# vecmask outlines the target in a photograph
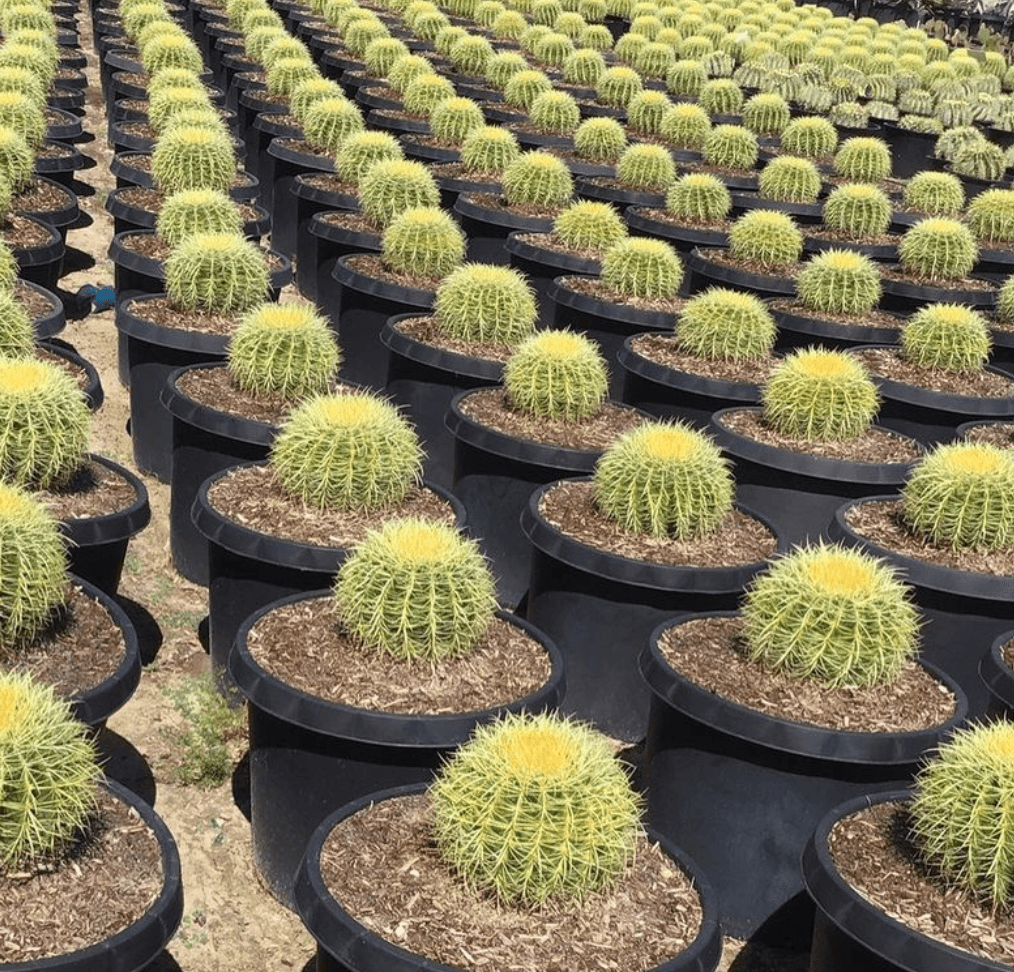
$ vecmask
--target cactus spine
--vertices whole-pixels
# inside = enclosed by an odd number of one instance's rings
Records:
[[[452,338],[473,342],[514,346],[532,333],[538,313],[533,291],[523,275],[511,268],[481,264],[466,264],[453,271],[445,277],[437,291],[434,306],[436,321],[441,330]]]
[[[581,334],[568,331],[549,330],[534,334],[519,343],[505,365],[503,378],[506,397],[511,406],[529,415],[567,422],[576,422],[597,413],[608,392],[608,374],[606,364],[595,342]]]

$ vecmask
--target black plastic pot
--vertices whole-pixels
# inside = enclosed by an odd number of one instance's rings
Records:
[[[896,264],[899,259],[897,242],[876,243],[812,235],[805,235],[804,240],[804,254],[813,254],[825,252],[832,249],[839,250],[843,249],[860,253],[879,263]],[[803,227],[805,232],[813,233],[822,231]],[[892,306],[888,302],[881,305],[890,309],[900,309]]]
[[[179,389],[177,382],[183,375],[199,369],[219,369],[227,367],[222,361],[187,366],[173,371],[167,377],[161,391],[161,401],[172,417],[172,457],[170,481],[170,548],[174,567],[181,575],[195,583],[206,586],[209,578],[207,540],[194,524],[191,513],[200,484],[209,477],[233,465],[266,459],[270,445],[278,431],[278,427],[211,408],[189,397]]]
[[[980,288],[965,288],[960,281],[952,286],[945,284],[933,285],[894,279],[883,275],[881,282],[883,294],[881,304],[884,309],[905,312],[915,311],[924,306],[937,303],[956,303],[975,308],[988,309],[994,307],[998,299],[999,289],[995,284],[983,281],[991,286]]]
[[[303,131],[294,117],[287,113],[265,112],[257,115],[253,123],[256,134],[257,167],[261,189],[259,198],[261,202],[270,212],[273,208],[274,188],[274,171],[275,159],[268,154],[270,144],[276,137],[292,139],[302,137]]]
[[[639,671],[637,661],[652,632],[664,619],[692,612],[734,608],[748,582],[767,565],[764,561],[721,568],[663,565],[614,555],[587,545],[561,531],[540,514],[538,505],[551,483],[532,492],[521,513],[521,529],[531,545],[531,565],[526,616],[554,639],[567,665],[567,688],[561,709],[595,725],[608,736],[629,742],[641,741],[647,732],[651,695]]]
[[[839,820],[881,803],[901,803],[911,798],[911,791],[899,790],[864,797],[856,797],[833,808],[820,820],[802,855],[802,871],[807,891],[817,907],[812,941],[810,972],[852,972],[857,969],[873,972],[1004,972],[1010,967],[954,948],[906,926],[887,914],[856,891],[841,875],[828,848],[828,839],[832,829]]]
[[[555,707],[562,692],[565,668],[553,644],[528,622],[499,611],[497,616],[517,626],[540,643],[551,658],[552,673],[547,683],[535,692],[509,705],[454,715],[404,715],[367,710],[329,702],[292,687],[268,671],[254,659],[247,647],[247,635],[259,619],[278,607],[307,600],[332,599],[331,590],[317,590],[274,601],[247,619],[238,632],[229,659],[229,672],[248,701],[251,791],[251,831],[254,861],[270,892],[287,907],[294,908],[293,888],[297,869],[313,832],[326,817],[347,803],[395,786],[429,781],[444,760],[471,735],[477,725],[492,721],[509,711],[541,712]]]
[[[695,247],[726,247],[728,243],[728,232],[673,223],[653,215],[654,210],[631,206],[624,214],[627,224],[635,234],[663,239],[683,253],[690,253]]]
[[[334,172],[334,159],[308,151],[300,151],[291,146],[291,139],[273,138],[268,145],[262,170],[268,171],[273,188],[269,199],[264,202],[271,212],[272,224],[272,247],[291,259],[295,256],[297,241],[297,213],[292,196],[294,181],[298,175],[315,171]]]
[[[995,576],[959,570],[912,558],[882,546],[874,539],[858,534],[848,526],[847,517],[850,509],[864,503],[881,501],[901,503],[894,495],[854,500],[840,507],[831,528],[831,539],[864,549],[896,567],[904,580],[914,588],[915,598],[927,621],[922,630],[923,645],[922,657],[935,664],[958,683],[968,698],[970,719],[980,719],[988,709],[989,696],[978,674],[980,660],[998,635],[1014,627],[1014,601],[1011,597],[1012,581],[1010,576]]]
[[[59,202],[55,202],[47,209],[30,209],[30,201],[15,198],[12,211],[20,215],[29,217],[55,228],[60,234],[61,241],[65,242],[68,229],[79,219],[80,210],[76,194],[68,187],[52,179],[38,174],[35,178],[38,183],[44,184],[47,189],[59,197]]]
[[[297,256],[297,266],[301,267],[301,292],[315,301],[317,305],[331,320],[333,325],[337,325],[342,289],[334,274],[340,259],[351,254],[381,251],[381,234],[347,229],[344,225],[328,221],[326,213],[317,213],[310,218],[306,233],[300,232],[300,239],[296,246],[305,245],[307,252],[304,258]]]
[[[39,175],[49,179],[63,186],[68,190],[72,190],[76,172],[89,166],[90,159],[74,146],[63,143],[49,143],[57,149],[56,153],[48,156],[37,156],[35,162],[35,172]]]
[[[979,668],[979,674],[989,693],[989,702],[987,708],[987,717],[992,720],[1002,718],[1011,719],[1014,714],[1014,672],[1003,656],[1005,646],[1014,638],[1014,630],[1008,630],[997,636],[987,654],[982,657]]]
[[[830,526],[837,510],[844,502],[858,497],[898,493],[908,477],[915,462],[881,463],[865,463],[830,459],[803,452],[796,452],[766,444],[734,431],[727,425],[726,418],[743,409],[727,408],[714,413],[708,430],[715,441],[732,460],[737,498],[771,522],[788,545],[815,543],[828,538]]]
[[[796,295],[796,285],[794,273],[776,270],[769,273],[762,273],[727,265],[710,258],[707,250],[694,247],[687,259],[687,267],[690,271],[690,293],[695,294],[711,286],[716,286],[751,292],[762,297],[774,296],[783,297]]]
[[[104,392],[98,371],[92,363],[77,353],[73,346],[59,338],[54,338],[37,342],[38,349],[61,358],[84,376],[84,380],[80,384],[81,390],[90,411],[95,412],[100,408],[104,401]]]
[[[892,156],[892,172],[895,178],[907,179],[927,168],[927,161],[932,155],[938,135],[933,133],[921,133],[901,128],[895,122],[885,121],[881,124],[883,129],[880,137],[887,141],[891,148]]]
[[[53,337],[62,331],[66,325],[66,317],[62,301],[52,292],[36,284],[20,279],[18,286],[34,292],[48,300],[51,308],[33,318],[34,333],[37,341],[43,341]]]
[[[338,328],[338,337],[344,355],[339,374],[343,380],[382,391],[387,381],[387,352],[380,340],[381,332],[389,317],[412,312],[423,314],[432,309],[435,291],[417,289],[390,283],[359,272],[350,262],[355,254],[339,257],[331,274],[338,286],[336,305],[326,307]]]
[[[261,181],[268,176],[262,176],[260,165],[261,158],[259,148],[260,135],[256,126],[257,117],[262,114],[286,114],[288,104],[280,104],[269,97],[265,87],[248,83],[246,87],[240,87],[237,99],[236,110],[238,119],[237,133],[244,143],[246,169]],[[244,76],[238,74],[236,82]]]
[[[864,322],[859,317],[854,322],[844,323],[819,317],[819,312],[810,310],[803,305],[796,303],[792,310],[784,310],[775,305],[768,307],[778,326],[778,347],[785,350],[816,345],[836,349],[842,349],[871,344],[899,344],[904,317],[898,316],[896,327]]]
[[[372,802],[421,792],[421,786],[391,790],[355,801],[328,817],[313,834],[297,876],[294,895],[297,909],[304,923],[317,942],[316,969],[320,972],[461,972],[456,968],[425,958],[394,945],[360,924],[339,905],[323,880],[320,865],[322,846],[337,825]],[[706,875],[685,853],[662,835],[649,830],[648,839],[657,842],[679,870],[689,877],[701,900],[703,915],[700,931],[692,943],[672,959],[654,967],[650,972],[713,972],[721,956],[722,940],[717,918],[718,904]]]
[[[737,216],[758,209],[781,212],[791,216],[797,224],[816,224],[821,222],[823,208],[821,203],[805,203],[787,202],[767,199],[755,193],[743,193],[735,192],[731,194],[733,206],[733,211]]]
[[[388,367],[385,394],[402,409],[415,427],[425,453],[424,474],[428,481],[444,487],[452,486],[455,440],[446,423],[446,416],[452,399],[460,392],[470,389],[497,385],[502,378],[503,361],[469,357],[415,340],[397,328],[398,321],[420,316],[414,312],[391,317],[381,330],[380,341],[388,349]]]
[[[481,204],[471,192],[463,192],[458,197],[453,208],[468,239],[466,259],[470,262],[477,262],[504,265],[509,262],[505,242],[509,234],[514,231],[525,233],[548,232],[552,229],[553,218],[532,217],[514,213],[500,208],[492,209]]]
[[[950,721],[934,729],[904,733],[843,732],[780,718],[735,704],[698,686],[673,669],[658,649],[658,640],[668,627],[696,619],[699,615],[660,623],[640,657],[641,670],[653,696],[645,756],[649,823],[671,839],[676,833],[688,852],[699,861],[718,891],[723,931],[732,936],[803,948],[810,940],[813,908],[804,891],[798,860],[817,823],[835,804],[858,795],[896,789],[909,783],[926,755],[966,719],[966,703],[959,687],[931,666],[924,666],[957,695],[957,711]]]
[[[179,853],[171,833],[162,820],[148,804],[121,784],[106,778],[100,784],[118,800],[133,809],[154,835],[159,845],[163,875],[161,887],[156,898],[140,919],[112,936],[84,949],[48,958],[34,958],[23,962],[5,963],[3,972],[141,972],[163,951],[179,926],[183,912],[183,889]]]
[[[602,183],[591,177],[575,179],[575,193],[583,199],[609,203],[622,213],[632,206],[644,208],[660,208],[665,206],[666,193],[624,188]]]
[[[317,300],[321,279],[330,280],[330,266],[325,268],[322,264],[323,257],[318,253],[319,240],[328,238],[315,235],[313,227],[319,225],[313,221],[316,215],[327,211],[340,210],[356,211],[360,207],[355,195],[326,191],[314,183],[313,179],[298,175],[293,180],[291,189],[296,210],[296,284],[303,296],[312,301]],[[379,250],[379,242],[367,249]]]
[[[1002,286],[1014,269],[1014,249],[1006,248],[997,248],[996,244],[988,244],[979,248],[979,254],[975,269],[976,276],[988,279]]]
[[[221,689],[226,692],[233,688],[227,669],[229,654],[240,626],[254,612],[279,598],[332,586],[336,573],[348,554],[348,548],[317,546],[262,534],[223,515],[210,504],[208,494],[214,483],[229,471],[224,470],[211,476],[200,485],[192,510],[194,524],[208,542],[209,648],[213,672]],[[454,507],[459,527],[465,526],[465,512],[458,499],[439,487],[431,488]]]
[[[48,113],[56,116],[47,123],[46,137],[51,140],[72,144],[83,140],[84,133],[81,119],[72,113],[61,109],[51,108]]]
[[[55,290],[61,275],[65,246],[58,230],[36,218],[28,216],[22,216],[48,237],[47,241],[36,245],[23,247],[8,244],[18,264],[20,278],[50,291]]]
[[[108,194],[105,205],[106,211],[114,217],[114,236],[126,232],[137,230],[154,230],[157,220],[157,213],[128,203],[123,199],[124,189],[114,189]],[[255,214],[254,218],[244,224],[243,235],[257,243],[271,230],[270,215],[263,207],[256,203],[248,201],[244,204],[253,207]]]
[[[510,266],[524,273],[536,293],[541,323],[545,326],[551,326],[553,318],[553,304],[549,297],[555,278],[562,274],[597,276],[601,271],[601,259],[582,257],[539,245],[538,241],[521,239],[524,233],[512,232],[507,237],[504,248],[509,255]]]
[[[440,205],[444,210],[455,212],[458,199],[461,195],[471,193],[485,193],[496,194],[500,192],[501,186],[499,182],[482,181],[476,178],[452,176],[433,172],[440,191]],[[501,263],[506,262],[501,259]]]
[[[428,144],[418,136],[407,133],[400,140],[405,155],[410,158],[437,164],[456,162],[460,160],[460,149]]]

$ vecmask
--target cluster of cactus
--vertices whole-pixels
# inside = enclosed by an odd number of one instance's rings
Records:
[[[493,126],[485,126],[470,133],[463,142],[461,148],[461,161],[464,170],[471,174],[489,176],[498,176],[505,172],[520,156],[520,149],[517,139],[509,129]]]
[[[831,249],[816,255],[803,267],[797,278],[797,291],[799,299],[806,307],[819,312],[860,316],[869,313],[879,303],[882,293],[879,270],[871,259],[856,251]]]
[[[532,103],[529,110],[528,121],[537,130],[541,132],[560,134],[571,134],[577,129],[581,119],[579,106],[571,95],[562,91],[551,90],[540,94]]]
[[[923,171],[914,175],[906,184],[903,195],[904,205],[910,209],[928,216],[945,217],[954,217],[959,214],[965,203],[965,193],[960,180],[952,174],[932,171]]]
[[[713,287],[695,296],[687,302],[677,321],[676,335],[682,348],[694,355],[703,359],[741,362],[762,360],[769,356],[774,345],[777,330],[773,317],[760,299],[753,295],[724,288]]]
[[[382,236],[381,251],[384,264],[390,271],[415,277],[433,279],[445,276],[461,263],[465,256],[466,238],[458,225],[448,213],[436,207],[419,207],[406,210],[395,217],[387,226]]]
[[[909,274],[926,280],[957,280],[966,277],[973,269],[978,257],[978,247],[970,230],[962,223],[953,219],[932,217],[922,220],[913,226],[903,235],[898,247],[902,268]]]
[[[1014,240],[1014,191],[1007,189],[991,189],[980,193],[969,203],[966,214],[967,225],[977,240],[983,243],[1008,243]]]
[[[893,210],[890,200],[878,186],[863,184],[842,185],[831,192],[825,201],[822,214],[824,226],[830,230],[845,234],[851,238],[866,239],[876,238],[885,234],[890,226]]]
[[[549,714],[533,714],[509,715],[494,723],[478,727],[472,739],[451,757],[430,789],[436,844],[442,856],[467,884],[496,895],[504,903],[538,907],[551,898],[583,898],[612,884],[631,858],[640,829],[640,801],[606,739],[590,727]]]
[[[731,125],[716,125],[708,134],[703,145],[702,152],[705,162],[709,165],[737,170],[750,170],[755,166],[758,156],[758,144],[756,136],[746,127]]]
[[[313,396],[290,413],[271,449],[270,462],[275,475],[285,491],[310,506],[323,509],[356,510],[389,508],[402,502],[421,474],[422,450],[415,430],[393,405],[370,392],[356,391],[339,394]]]
[[[532,335],[519,343],[505,365],[503,379],[506,397],[511,406],[530,416],[566,422],[578,422],[597,413],[606,397],[608,390],[608,373],[606,363],[596,343],[582,334],[565,330],[546,330]]]
[[[13,671],[0,674],[0,801],[0,869],[12,874],[56,861],[81,832],[94,809],[101,771],[95,746],[85,726],[75,719],[68,703],[58,698],[51,687],[36,683],[29,674]]]
[[[639,190],[666,191],[676,179],[676,167],[670,152],[662,146],[650,144],[640,143],[629,146],[623,153],[617,163],[616,172],[618,181],[625,186]]]
[[[269,272],[264,253],[254,244],[235,234],[194,234],[184,240],[171,251],[166,261],[166,292],[173,305],[184,310],[203,310],[226,314],[238,313],[248,310],[265,299],[269,288]]]
[[[763,414],[766,423],[782,434],[810,441],[843,441],[857,438],[870,427],[879,407],[879,399],[875,385],[864,367],[854,358],[843,352],[818,348],[804,348],[786,356],[772,372],[762,391]]]
[[[703,147],[712,127],[709,116],[697,105],[688,103],[675,105],[663,116],[659,128],[659,133],[668,144],[678,149],[698,150]]]
[[[575,152],[580,158],[598,162],[616,162],[627,147],[627,135],[623,126],[614,119],[606,117],[595,117],[584,120],[578,127],[573,136]]]
[[[156,230],[158,237],[172,248],[188,237],[198,233],[242,235],[244,225],[242,216],[235,202],[225,193],[210,189],[194,189],[177,192],[166,198],[156,218]]]
[[[726,220],[732,206],[731,195],[727,187],[715,176],[704,173],[691,173],[678,178],[666,195],[666,210],[689,223],[700,224],[712,224]]]
[[[342,181],[351,183],[358,187],[366,173],[378,162],[404,159],[403,152],[400,145],[395,137],[385,132],[375,131],[364,131],[350,136],[345,140],[335,158],[335,172]]]
[[[727,461],[710,438],[680,421],[650,421],[621,436],[606,449],[596,466],[593,477],[596,504],[602,512],[630,532],[684,540],[708,536],[715,533],[733,506],[734,485]]]
[[[437,289],[434,305],[435,320],[440,329],[451,338],[472,342],[513,347],[533,332],[538,313],[534,294],[525,277],[515,270],[495,265],[465,264],[448,274]]]
[[[956,550],[967,549],[1008,549],[1014,546],[1014,459],[1009,451],[986,443],[957,442],[938,446],[917,463],[902,491],[902,510],[907,524],[919,535],[935,545]]]
[[[187,127],[164,132],[158,141],[152,154],[151,171],[155,184],[162,192],[170,194],[190,189],[206,189],[227,193],[236,176],[236,163],[231,142],[224,133],[205,128]]]
[[[619,241],[607,250],[602,261],[601,281],[606,288],[621,296],[636,298],[675,298],[683,280],[683,268],[678,255],[671,246],[658,239],[633,237]]]
[[[626,226],[619,212],[610,204],[591,201],[579,201],[561,211],[554,221],[553,234],[565,246],[581,250],[604,250],[628,236]]]
[[[834,157],[834,167],[836,174],[851,181],[873,183],[880,182],[888,178],[891,173],[892,160],[890,148],[883,140],[869,137],[850,138],[842,143]]]
[[[791,217],[778,211],[754,210],[743,215],[732,224],[729,234],[729,254],[732,259],[755,265],[765,269],[772,269],[788,267],[798,262],[803,250],[803,236]]]
[[[356,546],[339,571],[334,587],[336,611],[344,627],[365,646],[405,661],[422,660],[433,662],[468,653],[485,632],[497,608],[492,574],[476,543],[468,539],[450,524],[413,518],[392,518]]]
[[[934,156],[949,162],[963,149],[969,145],[984,141],[984,137],[978,129],[969,125],[951,128],[942,133],[937,140],[934,147]]]
[[[962,373],[979,372],[987,362],[992,346],[989,328],[984,318],[971,308],[954,304],[932,304],[921,308],[907,319],[902,330],[901,340],[904,357],[912,363],[922,367]]]
[[[359,183],[359,194],[360,208],[362,215],[379,227],[385,227],[402,212],[413,208],[438,206],[440,198],[439,189],[427,166],[421,162],[398,158],[377,161],[367,171]]]
[[[814,159],[830,158],[837,148],[838,142],[837,132],[833,125],[824,118],[808,116],[790,121],[781,132],[781,148],[789,154]]]
[[[326,320],[311,305],[298,303],[263,303],[243,316],[231,338],[228,349],[228,367],[231,378],[238,387],[255,395],[279,395],[288,399],[296,399],[324,392],[333,380],[341,359],[339,348]]]
[[[813,162],[808,159],[786,155],[774,158],[762,169],[759,178],[759,191],[761,196],[774,201],[812,204],[816,202],[821,190],[821,180],[819,172]]]
[[[313,102],[306,111],[302,121],[304,138],[311,147],[323,153],[333,156],[339,151],[345,140],[364,129],[363,117],[356,105],[344,98],[320,98]]]
[[[766,669],[794,678],[809,678],[831,688],[865,687],[885,683],[896,677],[918,649],[919,615],[912,602],[911,591],[888,566],[862,551],[824,544],[798,548],[776,561],[749,586],[742,605],[744,636],[749,657]]]
[[[522,154],[506,168],[503,174],[502,185],[503,196],[508,205],[553,208],[566,204],[573,194],[573,179],[566,165],[558,158],[546,152],[533,151]]]

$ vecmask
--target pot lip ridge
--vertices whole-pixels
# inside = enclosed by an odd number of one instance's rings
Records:
[[[129,469],[102,454],[86,453],[86,460],[97,463],[127,482],[133,488],[135,496],[133,501],[125,507],[102,515],[81,517],[59,521],[61,532],[75,545],[89,545],[111,542],[128,538],[139,532],[150,522],[151,514],[148,491],[143,481]]]
[[[601,259],[581,257],[549,248],[540,246],[536,243],[520,239],[521,235],[533,235],[523,230],[513,230],[508,234],[504,247],[508,253],[552,269],[559,268],[570,273],[597,275],[601,270]],[[550,233],[542,233],[544,237]]]
[[[380,341],[393,353],[431,367],[454,372],[462,377],[480,379],[495,384],[501,381],[504,363],[493,359],[470,357],[455,351],[451,351],[417,340],[398,329],[396,325],[405,320],[433,316],[433,312],[409,312],[389,317],[380,334]]]
[[[676,320],[682,310],[682,306],[670,312],[645,310],[623,303],[615,303],[605,298],[583,293],[568,286],[569,278],[577,276],[584,280],[597,278],[574,274],[564,274],[554,277],[548,291],[549,303],[569,308],[578,312],[605,318],[641,328],[660,329],[674,329]],[[686,302],[686,298],[677,295],[675,301],[681,305]]]
[[[1014,629],[1002,633],[995,638],[989,651],[980,660],[979,675],[991,694],[1008,708],[1014,709],[1014,673],[1003,657],[1003,647],[1014,638]]]
[[[311,838],[297,873],[294,894],[297,912],[321,948],[331,954],[336,954],[328,944],[336,940],[349,943],[341,952],[345,959],[352,958],[352,967],[378,969],[385,967],[391,972],[416,972],[424,968],[430,972],[461,972],[460,969],[422,958],[387,941],[364,927],[334,900],[324,882],[319,865],[321,850],[332,830],[342,821],[375,802],[424,792],[428,784],[412,784],[369,795],[348,804],[326,818],[317,828]],[[689,877],[701,903],[702,919],[700,931],[692,944],[672,959],[643,972],[668,972],[675,969],[684,972],[708,972],[716,967],[721,953],[722,941],[719,924],[717,895],[706,876],[690,857],[661,833],[646,826],[646,837],[660,846],[663,851]],[[356,959],[365,959],[368,964],[356,965]]]
[[[669,665],[658,647],[659,638],[669,629],[693,620],[738,617],[741,611],[697,612],[665,620],[654,629],[639,658],[639,670],[654,695],[675,709],[721,733],[768,748],[800,756],[847,764],[905,765],[919,763],[928,749],[938,744],[966,719],[968,708],[967,696],[954,680],[938,667],[922,658],[915,658],[918,664],[953,693],[956,702],[955,713],[944,723],[927,729],[904,732],[850,732],[793,721],[755,710],[705,690]]]
[[[348,263],[353,257],[366,256],[374,256],[378,254],[357,252],[340,256],[331,271],[331,277],[344,287],[361,292],[371,297],[417,306],[432,307],[435,297],[437,282],[432,289],[422,289],[391,283],[381,278],[376,278],[357,270]]]

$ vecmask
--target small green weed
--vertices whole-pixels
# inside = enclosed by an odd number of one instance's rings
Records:
[[[189,725],[177,739],[177,749],[174,760],[176,764],[175,774],[180,783],[208,788],[218,786],[227,780],[232,769],[229,742],[239,736],[244,720],[243,710],[230,708],[227,701],[217,692],[211,674],[189,677],[163,690]]]

